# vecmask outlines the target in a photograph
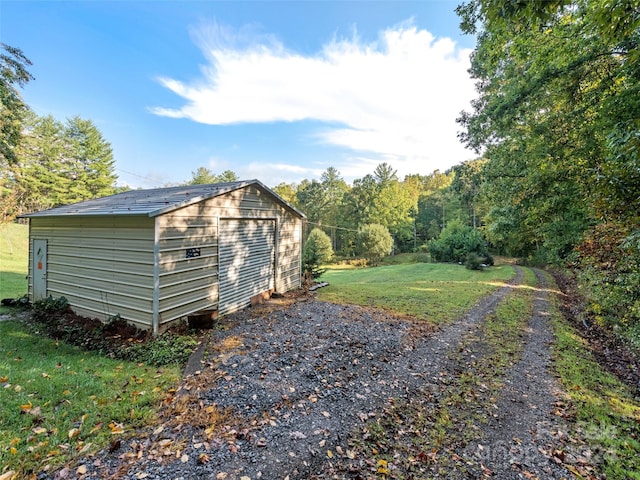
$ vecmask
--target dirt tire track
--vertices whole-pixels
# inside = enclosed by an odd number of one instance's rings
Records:
[[[529,478],[552,479],[570,478],[571,474],[549,454],[556,442],[553,435],[558,431],[565,431],[566,427],[560,418],[552,414],[553,406],[562,391],[552,371],[551,346],[554,342],[550,320],[549,285],[542,271],[534,269],[538,284],[533,303],[533,313],[527,325],[523,351],[519,361],[510,370],[497,403],[497,414],[483,431],[483,438],[469,445],[465,451],[467,458],[472,451],[472,458],[480,461],[497,478]]]
[[[311,299],[254,319],[247,312],[233,316],[231,329],[213,334],[214,343],[235,336],[242,337],[242,344],[231,354],[217,359],[218,381],[199,393],[200,404],[232,409],[249,423],[250,419],[263,419],[234,439],[206,439],[203,430],[186,425],[172,435],[174,440],[184,442],[183,462],[177,459],[150,460],[144,455],[138,460],[128,460],[137,452],[130,441],[124,442],[121,449],[114,453],[100,452],[98,467],[87,461],[88,473],[82,478],[163,479],[223,478],[230,480],[246,477],[252,479],[377,478],[376,471],[364,458],[350,458],[345,454],[350,436],[372,418],[382,415],[391,398],[401,401],[409,401],[441,381],[441,371],[451,369],[449,354],[459,348],[466,336],[474,334],[484,320],[523,277],[523,271],[516,266],[516,276],[510,283],[482,299],[462,318],[435,333],[416,335],[416,324],[372,309],[319,302]],[[547,365],[549,333],[545,328],[545,313],[533,317],[523,359],[515,366],[506,390],[511,397],[530,395],[547,385],[532,383],[529,390],[520,391],[516,380],[532,373],[527,365],[532,358]],[[528,427],[515,416],[500,418],[487,428],[484,442],[499,441],[509,432],[509,439]],[[498,472],[511,475],[511,464],[491,465]],[[546,299],[542,295],[536,302],[536,311],[546,312]],[[529,419],[539,428],[544,418],[534,415]],[[207,462],[196,461],[202,453],[207,453]],[[545,404],[551,397],[534,397]]]

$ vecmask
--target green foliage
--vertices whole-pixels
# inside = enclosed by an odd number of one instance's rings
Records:
[[[143,343],[135,343],[128,347],[123,349],[122,358],[134,362],[157,366],[177,365],[182,366],[186,364],[189,358],[198,344],[198,340],[192,336],[166,333]]]
[[[390,253],[393,247],[393,240],[387,228],[378,224],[369,224],[363,226],[358,229],[357,238],[357,250],[360,255],[366,258],[371,265],[376,265],[384,257]]]
[[[55,298],[50,295],[42,300],[39,300],[33,303],[33,317],[39,321],[46,323],[49,318],[54,314],[65,311],[69,308],[69,303],[66,297],[62,296]]]
[[[220,183],[231,182],[237,181],[239,179],[236,173],[230,170],[227,170],[218,175],[211,170],[205,167],[198,167],[197,171],[192,172],[192,179],[185,184],[190,185],[196,185]]]
[[[483,263],[483,259],[475,252],[471,252],[467,254],[464,264],[467,269],[474,270],[480,270]]]
[[[464,225],[458,221],[454,221],[449,223],[441,233],[438,239],[430,241],[428,244],[429,252],[433,260],[440,262],[451,262],[462,263],[468,261],[473,266],[475,258],[469,255],[474,254],[479,258],[480,263],[493,264],[493,259],[489,253],[487,243],[483,237],[479,230]]]
[[[617,325],[628,327],[635,324],[640,326],[640,229],[632,230],[627,226],[609,222],[600,224],[591,229],[585,240],[577,247],[575,260],[579,269],[579,278],[588,295],[590,301],[589,312],[600,324]]]
[[[640,107],[640,19],[636,3],[630,0],[616,2],[590,1],[513,2],[505,0],[472,0],[458,8],[464,31],[478,34],[478,43],[472,58],[472,75],[476,78],[479,97],[473,104],[473,110],[463,114],[459,120],[465,129],[460,138],[469,146],[483,152],[488,161],[484,168],[485,190],[493,206],[488,225],[488,238],[502,250],[525,257],[536,257],[539,261],[560,262],[569,254],[587,228],[605,218],[629,224],[637,224],[640,207],[640,155],[637,112]]]
[[[4,168],[3,165],[15,164],[18,160],[15,150],[21,141],[24,117],[30,108],[23,102],[17,87],[24,87],[33,77],[27,70],[31,63],[21,50],[0,42],[1,51],[0,56],[0,168]]]
[[[114,172],[114,160],[111,147],[94,124],[77,116],[69,119],[64,124],[51,116],[39,117],[31,113],[25,119],[25,137],[16,152],[19,161],[9,166],[1,166],[3,175],[0,181],[0,205],[6,217],[11,218],[17,215],[113,194],[117,177]]]
[[[302,257],[303,269],[304,273],[315,279],[321,276],[325,270],[320,266],[329,262],[333,256],[333,250],[331,244],[331,240],[320,228],[314,228],[310,233],[303,247]]]

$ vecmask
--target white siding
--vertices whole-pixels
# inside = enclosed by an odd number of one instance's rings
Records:
[[[244,218],[269,219],[276,223],[275,291],[284,292],[300,286],[300,236],[302,225],[300,217],[274,200],[273,196],[254,186],[249,186],[157,217],[160,234],[159,248],[160,268],[159,324],[164,324],[178,318],[198,311],[218,309],[219,291],[218,229],[220,219]],[[187,258],[188,248],[199,249],[200,257]]]
[[[218,232],[220,219],[236,219],[240,218],[270,220],[275,234],[275,256],[268,285],[277,292],[284,292],[300,286],[300,269],[302,220],[297,213],[279,203],[269,192],[256,185],[250,185],[149,219],[147,215],[42,216],[30,218],[30,249],[34,239],[46,239],[48,243],[47,280],[47,293],[55,297],[65,296],[76,312],[104,320],[117,315],[144,328],[154,328],[154,309],[160,329],[171,321],[202,310],[217,310],[219,305],[219,257]],[[30,278],[28,291],[32,296],[32,282]]]
[[[105,217],[31,218],[30,223],[31,240],[29,257],[31,263],[33,239],[46,239],[48,243],[47,278],[47,294],[56,297],[65,296],[77,313],[105,320],[118,314],[123,318],[147,328],[151,326],[152,316],[153,267],[153,220],[146,217]],[[29,277],[29,293],[32,294],[32,279]]]

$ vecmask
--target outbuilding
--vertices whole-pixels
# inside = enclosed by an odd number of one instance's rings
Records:
[[[303,214],[257,180],[195,185],[145,190],[135,190],[25,215],[30,222],[28,291],[30,300],[65,296],[75,313],[105,320],[118,316],[140,327],[160,331],[173,321],[200,312],[216,312],[220,315],[228,314],[250,305],[253,300],[277,292],[282,293],[301,286],[301,243]]]

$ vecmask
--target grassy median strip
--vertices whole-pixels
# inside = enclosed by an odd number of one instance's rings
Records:
[[[369,459],[368,463],[377,466],[378,473],[393,474],[391,478],[446,476],[454,470],[458,475],[479,468],[458,455],[465,446],[480,436],[481,430],[495,412],[495,405],[508,370],[521,357],[523,332],[532,310],[532,294],[536,279],[531,270],[525,269],[524,287],[516,288],[501,301],[494,312],[475,330],[471,331],[450,355],[450,370],[446,372],[433,372],[422,392],[405,399],[391,399],[384,409],[384,413],[353,433],[349,444],[361,457]]]
[[[369,268],[342,268],[330,267],[321,279],[331,285],[319,290],[318,299],[326,301],[376,307],[401,315],[407,315],[430,321],[436,324],[444,324],[452,322],[473,306],[479,299],[503,285],[514,276],[513,267],[505,265],[492,267],[479,271],[469,270],[462,266],[453,264],[442,264],[416,263]]]
[[[0,463],[6,471],[14,471],[18,478],[25,478],[32,473],[50,469],[69,463],[76,457],[108,447],[112,441],[140,426],[154,422],[158,403],[176,383],[180,371],[174,366],[160,369],[137,364],[114,360],[30,333],[22,323],[11,321],[0,322],[0,444]]]

